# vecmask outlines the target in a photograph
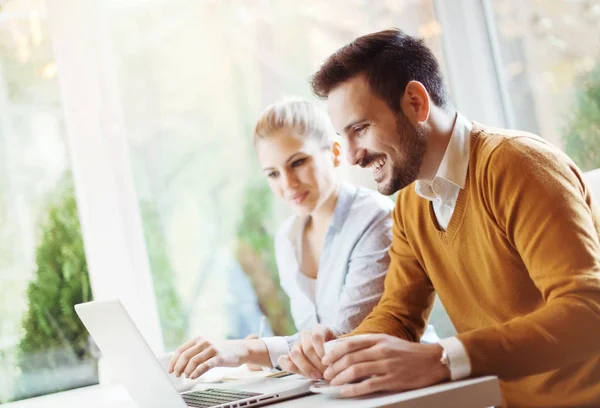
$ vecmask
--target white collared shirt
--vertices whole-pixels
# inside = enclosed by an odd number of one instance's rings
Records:
[[[461,114],[457,113],[451,137],[439,167],[432,180],[418,180],[415,184],[415,190],[418,195],[432,202],[433,209],[440,229],[446,230],[453,214],[459,193],[465,186],[469,161],[471,136],[473,125]],[[468,377],[471,372],[471,365],[466,351],[462,343],[455,337],[440,340],[440,344],[447,353],[450,363],[451,380],[457,380]]]
[[[447,227],[454,210],[459,191],[465,187],[470,151],[470,137],[473,125],[461,114],[457,113],[452,134],[445,152],[439,167],[433,179],[429,181],[425,180],[418,180],[415,184],[415,190],[418,195],[431,201],[439,225],[444,231]]]

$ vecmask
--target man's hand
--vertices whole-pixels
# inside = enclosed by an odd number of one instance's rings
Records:
[[[324,343],[337,338],[333,332],[328,328],[322,325],[318,325],[311,331],[305,331],[301,332],[301,340],[291,348],[290,355],[281,356],[278,361],[281,368],[286,371],[296,373],[316,380],[322,378],[326,367],[321,361],[324,356]]]
[[[182,375],[194,380],[214,367],[236,367],[246,363],[255,363],[259,364],[268,359],[268,351],[264,343],[260,340],[249,339],[245,340],[229,340],[218,342],[212,342],[201,337],[197,337],[180,346],[174,353],[169,362],[168,373],[175,373],[178,378]]]
[[[328,367],[324,373],[324,378],[330,381],[330,385],[345,385],[341,391],[342,396],[351,397],[363,395],[381,391],[394,391],[398,392],[425,387],[450,379],[450,373],[448,368],[440,362],[443,349],[440,345],[435,344],[431,345],[409,342],[386,334],[368,334],[348,338],[334,345],[328,353],[322,360],[322,364]],[[361,379],[366,379],[361,382],[354,384],[350,384]]]

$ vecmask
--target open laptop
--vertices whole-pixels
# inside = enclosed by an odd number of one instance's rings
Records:
[[[309,394],[309,388],[315,382],[295,375],[283,378],[265,378],[256,384],[242,385],[239,389],[215,388],[179,393],[122,304],[119,300],[96,301],[75,305],[75,310],[109,364],[119,376],[121,381],[139,408],[166,408],[206,407],[223,408],[255,407]]]

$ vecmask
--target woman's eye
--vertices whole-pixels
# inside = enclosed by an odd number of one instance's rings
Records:
[[[272,178],[276,178],[278,176],[278,172],[271,172],[267,174],[267,177]]]
[[[297,161],[292,162],[292,167],[296,167],[300,166],[305,163],[306,159],[302,158],[304,159],[295,160]]]

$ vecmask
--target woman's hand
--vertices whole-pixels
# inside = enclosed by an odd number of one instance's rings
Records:
[[[324,347],[325,342],[336,339],[337,338],[331,329],[323,325],[319,324],[311,331],[302,331],[300,341],[293,346],[289,355],[284,355],[279,358],[278,362],[282,369],[286,371],[296,373],[315,380],[321,379],[327,367],[323,365],[321,361],[325,354]]]
[[[246,363],[262,364],[266,361],[269,366],[269,360],[268,351],[264,343],[260,340],[256,339],[234,340],[228,340],[217,342],[213,342],[201,337],[196,337],[179,347],[174,353],[169,362],[168,373],[175,373],[178,378],[182,375],[191,379],[195,379],[215,367],[236,367]]]

